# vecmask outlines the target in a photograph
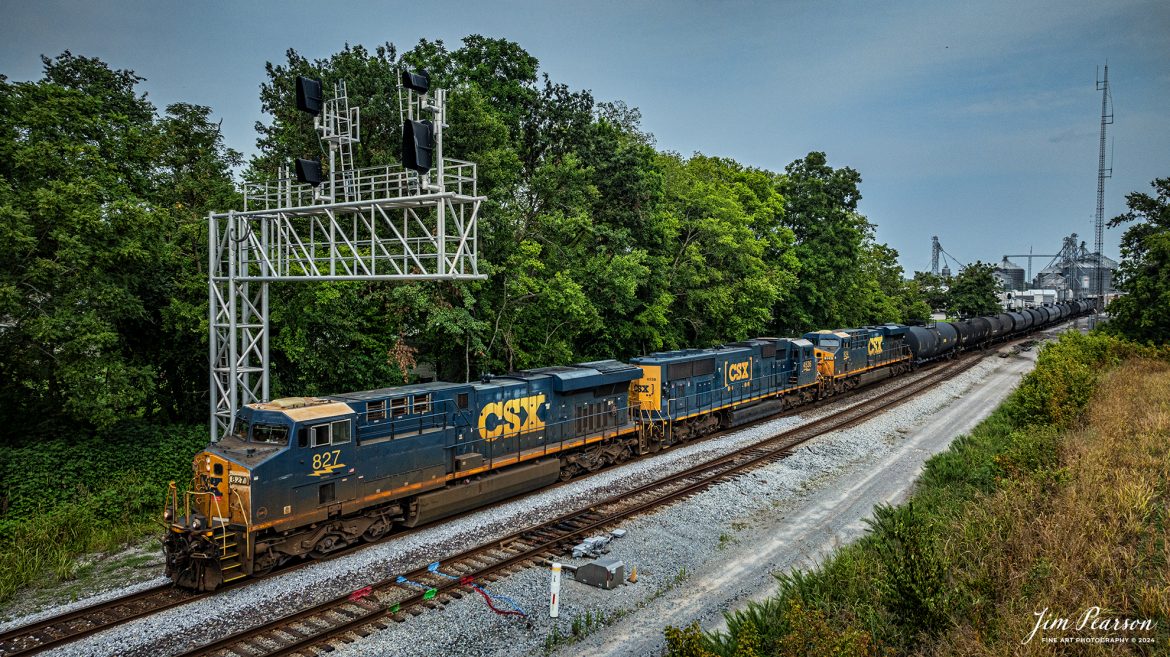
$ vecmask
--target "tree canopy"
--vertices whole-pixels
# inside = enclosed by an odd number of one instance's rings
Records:
[[[1110,220],[1110,228],[1137,222],[1125,230],[1121,242],[1121,259],[1116,286],[1125,294],[1111,303],[1107,309],[1112,318],[1109,325],[1113,330],[1138,341],[1165,344],[1170,341],[1170,177],[1153,180],[1154,195],[1134,191],[1126,196],[1128,211]]]
[[[918,285],[905,279],[894,250],[874,240],[874,227],[859,211],[861,175],[813,151],[776,173],[715,156],[658,151],[637,110],[618,100],[598,102],[588,90],[575,90],[541,72],[537,59],[512,41],[471,34],[456,47],[425,39],[403,52],[389,42],[371,50],[357,44],[313,61],[290,49],[281,62],[269,63],[258,96],[267,119],[257,124],[257,154],[246,163],[223,142],[210,108],[180,103],[159,112],[138,89],[141,77],[68,52],[46,62],[38,82],[0,82],[0,213],[6,253],[0,272],[3,419],[49,426],[107,427],[127,418],[196,423],[206,421],[207,368],[206,213],[239,207],[232,171],[239,166],[248,181],[276,177],[281,164],[320,152],[310,119],[293,108],[294,77],[319,76],[327,92],[344,80],[352,103],[362,107],[362,140],[354,154],[358,167],[397,161],[399,149],[398,99],[394,96],[398,67],[428,68],[434,85],[449,88],[445,152],[477,163],[483,204],[480,228],[481,269],[489,278],[480,282],[273,284],[271,294],[273,392],[277,395],[320,394],[403,383],[416,363],[431,363],[441,379],[462,380],[493,372],[740,340],[752,336],[922,318],[929,312]]]
[[[999,299],[1000,285],[993,275],[994,265],[977,261],[962,268],[959,273],[950,280],[947,295],[947,310],[950,315],[962,318],[996,314],[1002,311]]]
[[[206,318],[205,233],[202,219],[208,208],[236,203],[229,168],[239,156],[224,146],[207,108],[181,104],[168,106],[164,117],[134,88],[142,80],[128,70],[113,70],[101,61],[66,53],[55,59],[44,58],[44,77],[41,81],[16,83],[0,80],[0,237],[6,252],[0,267],[0,372],[0,421],[51,428],[61,422],[105,426],[125,417],[156,417],[172,420],[204,409],[206,357],[200,355]]]

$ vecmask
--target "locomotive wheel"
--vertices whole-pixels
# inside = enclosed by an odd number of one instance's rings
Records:
[[[311,557],[317,559],[322,558],[332,553],[345,547],[348,543],[344,538],[336,534],[327,534],[319,540],[310,553]]]
[[[257,558],[251,574],[254,577],[262,577],[268,575],[277,566],[277,559],[267,554],[266,556]]]
[[[374,542],[380,539],[386,535],[392,524],[380,518],[367,528],[362,535],[363,539],[368,542]]]

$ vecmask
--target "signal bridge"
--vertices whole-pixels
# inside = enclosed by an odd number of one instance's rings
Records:
[[[244,210],[209,214],[209,337],[211,437],[214,442],[231,431],[236,410],[245,404],[270,400],[269,311],[270,283],[286,281],[372,281],[465,280],[486,278],[478,272],[478,214],[483,198],[476,193],[476,164],[442,156],[442,142],[446,95],[443,89],[428,95],[429,79],[423,74],[404,73],[399,87],[400,111],[403,121],[403,164],[353,169],[353,145],[360,142],[360,111],[349,106],[344,82],[335,87],[334,99],[322,102],[319,82],[305,78],[297,79],[297,108],[315,115],[314,125],[330,156],[329,180],[322,176],[319,160],[296,160],[296,179],[285,174],[279,179],[243,185]]]

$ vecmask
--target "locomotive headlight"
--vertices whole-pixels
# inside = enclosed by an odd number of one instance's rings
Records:
[[[173,510],[168,506],[164,511],[163,517],[165,522],[170,522],[173,518]]]
[[[191,524],[191,528],[195,530],[200,529],[202,524],[200,518],[197,517],[192,520]]]

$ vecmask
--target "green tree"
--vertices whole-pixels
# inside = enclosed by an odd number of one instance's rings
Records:
[[[113,70],[99,60],[66,53],[55,59],[44,58],[44,77],[38,82],[9,83],[0,79],[0,155],[0,236],[7,249],[0,268],[0,348],[3,352],[0,413],[6,423],[19,422],[33,434],[64,426],[110,426],[118,420],[135,417],[179,418],[206,404],[196,402],[206,379],[195,385],[187,354],[199,352],[207,288],[192,284],[191,272],[207,260],[193,223],[209,202],[226,202],[230,196],[229,152],[224,149],[204,107],[173,105],[164,120],[157,120],[154,107],[135,89],[141,79],[128,70]]]
[[[999,300],[999,284],[993,275],[994,265],[977,261],[962,268],[958,274],[951,279],[947,295],[947,310],[950,315],[958,317],[970,317],[1000,313],[1002,309]]]
[[[898,262],[898,252],[887,245],[868,240],[862,254],[861,267],[865,289],[863,297],[864,323],[874,323],[923,321],[929,317],[930,310],[918,285],[904,277],[904,270]]]
[[[1113,330],[1138,341],[1164,344],[1170,341],[1170,178],[1161,178],[1151,182],[1155,195],[1133,192],[1126,196],[1129,211],[1110,220],[1109,224],[1111,228],[1135,221],[1140,221],[1127,229],[1121,240],[1122,259],[1119,267],[1117,288],[1126,294],[1109,304],[1108,311],[1113,316],[1109,325]]]
[[[785,201],[784,222],[795,234],[794,253],[799,264],[796,287],[775,309],[774,327],[781,334],[801,333],[813,329],[854,325],[865,322],[864,288],[860,264],[865,244],[871,230],[869,222],[858,213],[860,173],[848,167],[835,169],[828,165],[824,152],[814,152],[788,165],[777,186]]]
[[[658,159],[666,184],[660,224],[666,231],[668,248],[662,263],[672,301],[670,346],[707,346],[722,341],[743,339],[764,332],[771,320],[772,308],[795,282],[795,261],[791,254],[792,233],[780,223],[783,213],[783,201],[776,188],[774,174],[747,169],[733,161],[697,155],[685,161],[675,155],[665,154]]]
[[[939,275],[928,272],[919,271],[914,273],[913,280],[917,285],[925,303],[932,312],[944,312],[947,306],[947,295],[948,285],[946,280]]]

